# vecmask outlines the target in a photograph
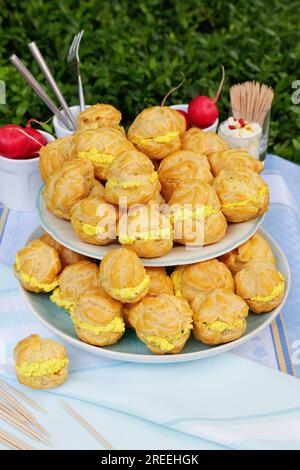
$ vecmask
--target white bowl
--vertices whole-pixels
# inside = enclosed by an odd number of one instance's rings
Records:
[[[39,164],[39,157],[21,160],[7,158],[0,155],[0,201],[5,207],[19,211],[34,211],[36,208],[36,201],[38,193],[43,182],[40,175]],[[56,139],[48,133],[43,131],[39,131],[45,137],[48,143]]]
[[[66,137],[72,135],[74,131],[68,129],[58,118],[56,114],[53,119],[53,124],[57,138],[64,137]],[[77,106],[73,106],[69,107],[69,109],[71,113],[77,122],[77,119],[80,112],[80,107],[78,104]],[[61,113],[65,116],[65,112],[62,109]],[[90,105],[86,105],[86,108],[90,107]]]
[[[219,119],[217,118],[214,123],[210,126],[206,128],[202,129],[202,128],[200,129],[206,132],[216,132],[218,127]],[[188,112],[188,104],[179,104],[177,105],[171,105],[170,107],[174,109],[183,111]],[[199,128],[198,126],[192,125],[192,127],[196,127]]]

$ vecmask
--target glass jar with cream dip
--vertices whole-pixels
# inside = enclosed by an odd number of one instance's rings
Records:
[[[226,141],[230,148],[242,148],[246,149],[253,158],[258,159],[260,158],[260,147],[262,135],[262,129],[259,123],[253,122],[249,122],[243,119],[238,119],[231,117],[221,123],[218,130],[218,134]]]

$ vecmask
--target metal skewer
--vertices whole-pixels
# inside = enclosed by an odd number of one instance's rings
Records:
[[[52,112],[57,115],[59,119],[63,122],[68,129],[72,130],[70,125],[68,121],[65,117],[57,107],[27,68],[17,56],[14,54],[10,56],[10,61],[12,64],[34,91],[41,99]]]
[[[77,128],[77,124],[72,114],[71,113],[67,103],[53,76],[50,70],[39,49],[35,42],[31,42],[28,46],[32,54],[39,66],[52,89],[63,108],[64,111],[74,130]]]

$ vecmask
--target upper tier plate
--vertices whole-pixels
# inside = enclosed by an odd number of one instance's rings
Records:
[[[263,220],[264,215],[257,218],[246,222],[233,224],[228,224],[226,235],[222,240],[216,243],[202,247],[186,247],[183,245],[175,245],[169,253],[159,258],[148,259],[142,258],[142,261],[145,266],[175,266],[194,263],[211,259],[218,257],[237,247],[246,241],[256,233]],[[53,238],[66,247],[76,252],[95,259],[102,259],[111,249],[122,246],[116,243],[105,246],[98,246],[89,244],[80,240],[75,233],[70,222],[65,220],[60,219],[51,213],[46,207],[42,195],[42,187],[37,200],[37,208],[41,225]]]

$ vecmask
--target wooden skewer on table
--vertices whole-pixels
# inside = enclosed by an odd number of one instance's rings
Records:
[[[59,404],[85,428],[90,434],[94,436],[97,441],[107,449],[110,450],[114,450],[114,448],[99,432],[80,415],[68,404],[64,401],[62,400],[58,400]]]
[[[20,398],[26,402],[32,407],[41,412],[46,413],[46,411],[38,404],[32,400],[24,394],[14,388],[2,380],[0,378],[0,385]]]
[[[1,442],[7,446],[14,450],[34,450],[34,449],[20,440],[16,438],[10,434],[1,429],[0,430],[0,442]]]

